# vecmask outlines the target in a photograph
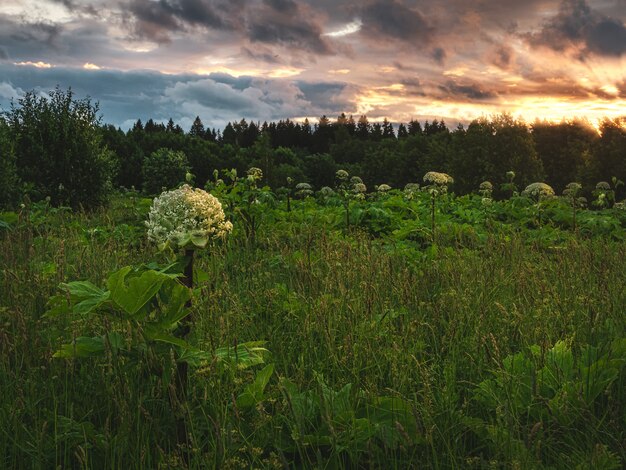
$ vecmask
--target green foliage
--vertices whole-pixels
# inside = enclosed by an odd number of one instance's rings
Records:
[[[102,145],[99,127],[98,104],[92,104],[89,99],[75,99],[72,90],[65,91],[57,88],[44,97],[33,91],[27,92],[7,114],[7,121],[14,144],[18,175],[22,181],[28,184],[30,196],[35,199],[50,197],[53,205],[81,206],[91,208],[103,204],[109,198],[114,167],[112,153]]]
[[[54,357],[76,357],[103,356],[107,344],[113,352],[118,353],[122,348],[131,355],[140,353],[150,347],[156,347],[158,343],[164,343],[186,349],[191,349],[186,342],[174,336],[173,332],[179,322],[189,314],[186,304],[192,296],[190,290],[177,281],[178,275],[156,270],[127,266],[111,274],[106,282],[108,290],[101,289],[88,281],[78,281],[62,283],[59,287],[66,293],[54,296],[49,300],[48,317],[70,314],[91,317],[98,312],[106,318],[111,325],[120,322],[132,325],[134,332],[133,341],[125,346],[120,340],[119,333],[114,330],[107,332],[102,336],[92,337],[78,337],[72,343],[62,346]]]
[[[179,282],[186,262],[147,244],[144,221],[151,202],[132,191],[118,194],[106,210],[89,213],[52,207],[44,202],[30,203],[16,212],[0,212],[0,287],[0,436],[0,468],[33,468],[125,466],[149,468],[352,468],[409,467],[442,468],[622,468],[624,460],[626,368],[624,272],[626,212],[618,207],[593,211],[576,206],[577,229],[573,226],[573,194],[537,201],[521,196],[484,205],[483,196],[449,194],[436,200],[437,244],[431,244],[431,196],[427,189],[370,194],[349,200],[351,230],[345,230],[345,200],[335,190],[291,202],[291,210],[268,189],[231,171],[216,174],[209,184],[236,225],[231,237],[208,252],[196,252],[193,292]],[[184,396],[177,372],[180,365],[189,366]],[[180,422],[190,436],[191,448],[179,444]],[[195,324],[184,339],[180,327],[191,313]],[[252,244],[246,226],[254,217],[255,237]]]
[[[166,148],[161,148],[144,157],[142,166],[143,190],[148,194],[158,194],[164,190],[173,189],[186,180],[185,177],[190,168],[185,154],[180,151],[176,151]]]
[[[0,117],[0,188],[3,188],[0,192],[0,208],[5,207],[11,207],[16,204],[19,193],[19,180],[17,176],[17,169],[15,156],[12,142],[10,138],[8,126],[2,117]]]

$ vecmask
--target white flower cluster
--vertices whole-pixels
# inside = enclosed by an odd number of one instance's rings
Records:
[[[337,171],[335,176],[338,181],[344,181],[348,180],[349,176],[348,172],[342,169],[341,169]]]
[[[232,223],[226,220],[221,204],[217,198],[201,189],[193,189],[187,184],[179,188],[171,191],[166,191],[154,199],[146,223],[149,239],[161,245],[170,243],[183,247],[204,247],[210,239],[222,238],[232,231]]]
[[[297,184],[295,188],[296,190],[296,195],[302,198],[305,198],[312,195],[313,193],[312,186],[306,182],[302,182]]]
[[[361,182],[358,182],[354,184],[353,188],[353,192],[356,194],[362,194],[366,193],[367,189],[367,188],[365,184]]]
[[[596,189],[599,190],[603,191],[607,191],[611,190],[611,187],[609,183],[604,181],[603,181],[596,183]]]
[[[423,178],[424,182],[429,183],[440,186],[445,186],[454,183],[454,179],[449,175],[445,173],[430,171],[425,174]]]
[[[541,198],[550,197],[555,195],[553,188],[547,184],[542,182],[536,182],[528,185],[522,193],[523,196],[529,196],[537,198]]]
[[[335,193],[335,191],[331,188],[327,186],[323,186],[319,191],[320,196],[325,197],[330,197],[334,195]]]
[[[563,192],[563,195],[567,197],[574,198],[577,194],[582,188],[581,184],[580,184],[576,182],[571,182],[566,185],[566,186]]]
[[[263,178],[263,173],[261,169],[256,167],[252,167],[247,170],[247,176],[248,180],[252,183],[259,181]]]
[[[380,193],[385,193],[391,190],[392,189],[390,185],[386,184],[381,184],[375,189]]]

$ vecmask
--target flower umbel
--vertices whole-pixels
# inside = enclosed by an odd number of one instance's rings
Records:
[[[551,197],[555,195],[553,188],[547,184],[542,182],[536,182],[528,185],[522,193],[522,195],[527,196],[533,197],[539,199],[549,197]]]
[[[433,184],[443,186],[454,183],[454,179],[449,175],[445,173],[430,171],[425,174],[423,178],[424,182]]]
[[[166,191],[154,199],[146,223],[149,239],[164,247],[168,243],[172,243],[181,247],[191,248],[195,247],[202,248],[212,239],[225,237],[232,229],[232,223],[226,220],[221,204],[217,198],[201,189],[193,189],[187,184],[179,188],[171,191]]]

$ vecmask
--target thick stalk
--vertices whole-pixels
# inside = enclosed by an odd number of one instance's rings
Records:
[[[187,399],[188,371],[188,363],[180,361],[177,365],[177,402],[180,407],[176,421],[177,433],[177,444],[185,449],[189,449],[189,442],[187,426],[185,418],[185,407]],[[190,289],[193,289],[193,272],[194,250],[188,249],[185,252],[185,257],[188,261],[184,271],[184,276],[181,282]],[[193,318],[189,315],[181,321],[180,337],[186,339],[191,329]],[[192,305],[191,297],[186,303],[185,308],[190,309]],[[188,454],[186,450],[182,450],[184,458],[188,458]]]
[[[436,198],[434,192],[431,196],[431,225],[432,239],[432,243],[435,244],[435,238],[436,240],[435,233],[436,229],[435,220],[435,202]]]

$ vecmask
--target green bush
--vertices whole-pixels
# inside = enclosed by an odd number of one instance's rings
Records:
[[[189,171],[188,161],[186,155],[181,151],[176,151],[166,148],[160,148],[144,158],[142,169],[143,183],[143,189],[146,193],[151,194],[159,193],[164,189],[172,189],[185,180],[186,173]]]
[[[58,87],[47,96],[41,96],[34,91],[27,92],[7,114],[7,121],[14,141],[18,176],[32,188],[31,198],[40,199],[50,196],[52,204],[89,207],[99,206],[106,201],[110,193],[113,170],[113,161],[110,151],[102,144],[99,127],[98,104],[92,104],[89,98],[78,100],[74,99],[71,89],[65,92]]]
[[[4,120],[0,118],[0,189],[0,207],[8,207],[14,204],[18,195],[18,189],[19,181],[17,177],[17,170],[15,156],[12,143],[9,135],[8,128]]]

